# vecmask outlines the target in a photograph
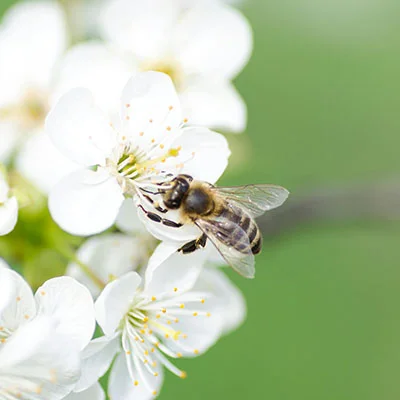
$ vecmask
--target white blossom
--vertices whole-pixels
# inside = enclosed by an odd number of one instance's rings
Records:
[[[248,62],[252,49],[252,36],[251,29],[247,21],[239,11],[217,1],[196,3],[194,7],[184,8],[179,0],[115,0],[108,2],[102,7],[100,29],[104,42],[96,41],[78,44],[70,50],[61,64],[58,84],[60,93],[73,86],[83,86],[91,89],[104,105],[109,103],[119,92],[127,75],[136,72],[151,70],[160,71],[170,75],[178,91],[185,116],[194,124],[235,132],[242,132],[246,126],[247,113],[245,104],[231,82]]]
[[[187,127],[176,92],[170,78],[165,74],[157,72],[145,72],[136,75],[130,80],[123,91],[120,118],[117,122],[110,122],[108,114],[99,108],[89,90],[81,88],[74,89],[63,96],[47,118],[46,129],[57,148],[75,162],[81,164],[83,168],[69,175],[58,183],[50,193],[49,202],[50,211],[54,219],[64,230],[77,235],[88,235],[100,232],[114,224],[125,197],[132,197],[146,209],[152,207],[145,195],[146,191],[159,190],[157,185],[180,173],[190,174],[199,179],[214,183],[225,170],[230,152],[225,137],[205,128]],[[180,233],[190,231],[192,227],[182,227]]]
[[[6,399],[17,399],[21,398],[55,400],[61,399],[73,389],[80,376],[80,352],[86,347],[93,335],[95,324],[92,298],[88,290],[71,278],[65,277],[51,279],[38,289],[34,296],[29,286],[20,275],[8,268],[4,261],[0,260],[0,292],[4,294],[0,298],[0,397]]]
[[[11,194],[9,186],[2,171],[0,169],[0,236],[5,235],[11,232],[14,228],[17,222],[18,216],[18,203],[16,197]]]
[[[92,341],[84,352],[83,359],[83,374],[77,390],[84,390],[105,373],[115,356],[117,355],[110,374],[108,390],[110,397],[115,399],[136,400],[150,399],[158,394],[163,382],[163,368],[167,368],[173,373],[182,378],[186,378],[186,373],[177,368],[169,358],[194,357],[205,352],[224,334],[236,328],[244,320],[245,308],[243,298],[239,292],[220,271],[211,270],[203,271],[205,252],[188,255],[175,254],[168,256],[165,245],[160,245],[150,261],[143,280],[136,272],[130,272],[108,284],[97,300],[95,305],[97,320],[105,335]],[[160,257],[165,259],[160,265]]]

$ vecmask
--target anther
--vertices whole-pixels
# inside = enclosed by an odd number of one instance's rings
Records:
[[[135,387],[136,386],[140,385],[139,384],[139,383],[136,379],[134,382]]]
[[[194,317],[198,316],[198,314],[199,313],[195,312],[193,314]]]
[[[183,309],[185,308],[185,306],[182,302],[182,304],[180,304],[180,308]]]
[[[158,372],[155,372],[154,375],[156,378],[158,376]]]
[[[46,293],[45,291],[41,291],[40,293],[43,297],[44,295],[45,297]]]
[[[184,379],[187,378],[187,373],[184,371],[182,371],[180,375],[180,378]]]
[[[162,313],[166,313],[167,310],[164,308],[161,309]]]
[[[154,390],[152,393],[155,397],[157,395],[157,391]]]
[[[205,299],[201,299],[201,303],[204,304],[205,303]]]
[[[165,129],[167,129],[167,131],[171,131],[172,128],[169,126]]]
[[[126,104],[126,108],[129,108],[130,106],[130,104]]]
[[[169,105],[169,110],[172,111],[174,107],[171,105],[170,107]]]
[[[153,296],[151,299],[152,301],[156,301],[156,297]]]
[[[177,292],[178,290],[179,289],[175,287],[174,290],[174,292]]]
[[[199,350],[197,349],[195,349],[194,352],[194,354],[198,355],[199,354]]]
[[[21,301],[21,297],[19,295],[16,299],[17,302]]]
[[[126,354],[129,355],[132,353],[130,351],[126,351]]]
[[[128,116],[126,116],[126,120],[130,120],[130,117]]]
[[[178,358],[182,358],[183,355],[181,355],[183,354],[179,352],[176,354]]]
[[[188,119],[186,118],[184,118],[183,122],[186,123],[188,122]]]

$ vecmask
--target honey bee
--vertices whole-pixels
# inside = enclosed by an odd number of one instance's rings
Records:
[[[147,211],[139,205],[150,219],[168,226],[178,228],[186,224],[195,224],[202,232],[202,236],[183,245],[178,251],[184,254],[191,253],[205,246],[209,239],[225,260],[236,272],[247,278],[255,278],[254,255],[260,253],[262,246],[262,235],[254,219],[267,211],[282,205],[290,193],[285,188],[267,184],[230,187],[216,187],[206,182],[194,180],[191,176],[181,174],[161,186],[157,193],[161,195],[165,209],[149,197],[145,196],[160,213],[166,213],[170,210],[179,210],[180,223],[163,218],[156,213]]]

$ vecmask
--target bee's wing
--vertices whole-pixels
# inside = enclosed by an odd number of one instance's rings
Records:
[[[289,191],[282,187],[274,185],[264,184],[258,185],[251,185],[232,187],[213,187],[212,189],[214,192],[230,202],[233,203],[247,211],[252,217],[258,217],[267,211],[278,207],[283,204],[288,197]]]
[[[254,278],[255,274],[255,267],[254,256],[251,251],[251,247],[247,233],[236,224],[227,219],[219,217],[213,220],[207,220],[197,219],[196,224],[214,245],[225,260],[233,269],[245,278]],[[229,242],[235,240],[235,244],[240,245],[244,252],[243,253],[235,249]],[[235,235],[233,239],[232,235],[233,228],[235,231]]]

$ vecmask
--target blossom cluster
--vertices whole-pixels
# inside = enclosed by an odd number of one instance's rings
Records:
[[[227,168],[230,152],[227,138],[221,133],[241,133],[246,129],[247,116],[246,105],[232,82],[248,62],[252,51],[252,32],[249,24],[239,10],[218,0],[201,1],[165,0],[105,0],[97,3],[95,16],[93,3],[44,1],[18,3],[7,11],[0,24],[0,393],[0,399],[93,400],[109,398],[115,400],[142,400],[154,398],[161,392],[165,368],[182,379],[186,374],[173,359],[202,355],[225,335],[238,328],[245,319],[246,307],[242,294],[218,267],[236,262],[246,246],[258,253],[261,239],[252,218],[283,203],[288,194],[283,188],[273,187],[255,194],[233,228],[219,215],[219,237],[224,247],[213,239],[212,230],[183,217],[172,192],[187,182],[203,182],[204,187],[212,188]],[[254,259],[252,253],[235,268],[246,277],[254,277]],[[240,218],[254,234],[250,239],[239,225]],[[107,374],[108,383],[104,391],[98,380]],[[170,207],[165,198],[167,192],[171,194]],[[87,36],[71,42],[85,31]]]

